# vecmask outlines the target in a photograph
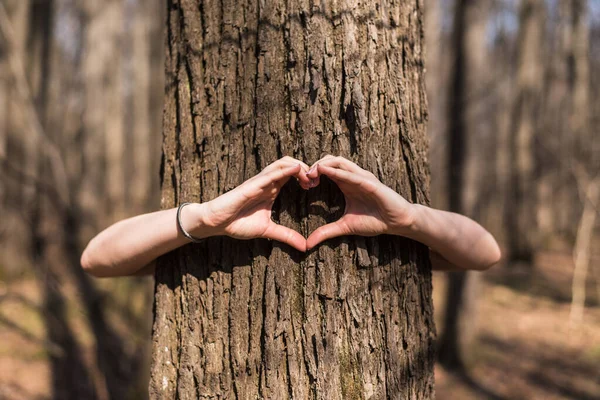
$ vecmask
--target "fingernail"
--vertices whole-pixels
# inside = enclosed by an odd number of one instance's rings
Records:
[[[316,168],[316,166],[312,166],[314,167],[311,167],[307,173],[306,172],[307,175],[313,172]]]

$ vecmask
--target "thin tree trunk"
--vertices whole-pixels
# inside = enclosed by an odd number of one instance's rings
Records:
[[[516,91],[512,109],[510,177],[510,182],[507,193],[507,206],[505,210],[507,249],[507,258],[512,261],[531,263],[533,259],[533,249],[536,239],[536,187],[534,179],[535,167],[534,142],[539,125],[538,115],[543,85],[543,46],[545,11],[544,0],[523,0],[521,4],[519,33],[517,47],[517,75]]]
[[[128,99],[127,106],[128,111],[125,115],[125,130],[127,134],[127,151],[128,155],[125,166],[126,182],[132,182],[127,186],[129,205],[128,209],[143,212],[149,209],[149,199],[155,198],[155,208],[158,204],[159,191],[157,185],[153,185],[153,181],[158,182],[157,168],[152,168],[152,159],[159,159],[160,131],[160,118],[162,114],[161,103],[153,105],[154,97],[163,96],[162,84],[163,64],[162,60],[152,60],[152,53],[159,50],[161,55],[164,50],[164,45],[162,41],[162,31],[163,21],[160,16],[163,0],[157,0],[147,1],[137,0],[126,3],[128,14],[130,29],[127,35],[130,46],[130,58],[127,62],[127,80],[133,83],[131,90],[126,95]],[[158,64],[159,69],[155,71],[154,61]],[[154,81],[158,81],[160,89],[155,85]]]
[[[428,129],[428,136],[430,140],[430,146],[429,157],[431,161],[432,180],[431,185],[431,204],[438,208],[447,209],[445,172],[446,168],[446,136],[444,131],[445,123],[444,109],[446,102],[443,95],[446,88],[445,82],[446,67],[445,57],[447,52],[442,51],[446,48],[446,35],[442,35],[442,25],[443,15],[440,0],[432,0],[425,3],[425,28],[426,50],[426,80],[429,118]]]
[[[422,2],[381,3],[344,1],[335,5],[310,6],[308,2],[254,1],[213,3],[196,0],[168,1],[166,79],[162,176],[162,208],[171,208],[184,201],[208,201],[235,187],[283,155],[293,155],[311,163],[329,152],[352,158],[411,201],[428,203],[425,126],[427,111],[423,81]],[[369,239],[348,237],[330,241],[304,256],[281,244],[264,240],[238,241],[221,237],[208,239],[204,244],[184,247],[158,259],[150,398],[274,398],[316,399],[401,398],[424,399],[433,397],[433,327],[430,266],[426,247],[410,240],[383,236]],[[276,220],[305,234],[340,216],[344,200],[335,186],[324,179],[320,187],[305,194],[294,182],[284,188],[275,206]]]
[[[488,168],[478,148],[482,148],[482,117],[481,112],[483,80],[480,73],[483,69],[486,51],[484,38],[485,34],[489,4],[467,0],[459,0],[456,5],[452,45],[455,55],[451,71],[452,82],[449,88],[448,111],[448,154],[447,175],[450,210],[477,218],[480,199],[479,182],[483,171]],[[459,372],[464,372],[472,357],[472,350],[477,334],[477,302],[472,300],[478,297],[480,276],[474,272],[448,273],[448,282],[444,326],[440,342],[438,357],[442,365],[449,369]]]
[[[49,353],[49,362],[51,370],[51,392],[53,397],[64,399],[96,398],[94,387],[75,335],[67,322],[67,303],[62,291],[63,277],[56,271],[62,271],[60,256],[53,252],[53,242],[59,237],[51,229],[60,225],[57,221],[57,216],[67,207],[57,199],[51,200],[42,185],[36,184],[22,185],[28,187],[32,194],[31,199],[22,205],[27,208],[27,236],[32,263],[43,297],[43,315],[48,341],[57,345],[60,351]],[[53,1],[36,2],[31,0],[28,4],[28,26],[26,48],[22,58],[27,77],[23,91],[30,94],[22,108],[30,111],[27,118],[36,120],[39,125],[36,133],[33,129],[24,134],[30,138],[24,140],[27,150],[26,157],[30,166],[35,171],[23,170],[28,179],[37,182],[52,182],[55,178],[45,141],[54,141],[57,135],[45,130],[49,88],[51,81],[51,59],[53,48],[52,34],[54,25],[55,5]]]
[[[570,322],[577,324],[582,323],[586,297],[586,282],[591,256],[591,246],[598,213],[597,208],[600,202],[600,178],[596,178],[588,183],[587,187],[582,188],[584,206],[582,214],[579,222],[573,256],[575,266],[572,283],[572,298],[570,314]]]
[[[594,156],[591,152],[592,148],[591,143],[593,139],[593,135],[590,129],[590,66],[589,17],[587,0],[570,0],[573,37],[570,59],[572,60],[572,69],[570,73],[572,85],[572,94],[573,98],[569,121],[571,128],[571,133],[574,137],[576,153],[577,158],[587,163]],[[598,168],[598,166],[593,164],[589,166],[593,168]]]
[[[9,92],[10,88],[9,79],[10,74],[8,72],[9,67],[7,62],[5,49],[0,45],[0,171],[2,171],[3,163],[6,162],[7,154],[8,134],[9,96]],[[8,190],[6,179],[0,179],[0,214],[6,215],[8,210],[7,205],[7,196]],[[5,264],[3,260],[5,253],[5,245],[8,231],[7,230],[6,221],[0,229],[0,263]]]
[[[594,176],[600,173],[600,166],[593,162],[595,157],[593,141],[595,135],[590,128],[590,88],[591,84],[590,75],[590,55],[588,5],[586,0],[575,0],[570,3],[571,9],[572,44],[570,58],[572,62],[570,73],[572,89],[572,103],[569,112],[569,123],[574,142],[575,155],[589,172],[575,174],[579,185],[587,183],[587,187],[581,188],[583,208],[577,232],[573,255],[575,264],[573,283],[573,294],[570,318],[571,322],[578,323],[582,322],[586,295],[586,280],[592,251],[591,246],[598,212],[597,208],[600,197],[600,178],[592,179],[586,179],[581,175]]]
[[[147,209],[156,209],[160,204],[160,180],[159,173],[162,149],[162,126],[165,85],[165,45],[164,47],[166,24],[165,22],[167,10],[164,4],[164,0],[154,0],[150,3],[150,7],[154,16],[149,29],[149,38],[153,45],[150,52],[150,73],[151,85],[149,106],[152,130],[150,132],[149,140],[154,144],[151,148],[150,165],[153,174],[151,178],[150,192],[147,198],[146,205]]]
[[[116,221],[126,217],[125,210],[125,168],[126,162],[129,158],[126,152],[126,121],[133,119],[134,115],[124,115],[124,103],[125,91],[135,87],[135,82],[125,81],[124,68],[127,47],[121,45],[125,40],[124,34],[125,16],[125,0],[109,2],[102,9],[102,16],[98,19],[99,29],[103,30],[102,35],[97,31],[97,37],[107,47],[105,53],[99,53],[98,48],[90,47],[89,54],[93,63],[101,62],[103,66],[99,90],[103,91],[104,103],[99,105],[103,111],[102,118],[102,135],[104,142],[104,162],[106,166],[106,171],[103,184],[105,204],[109,221]],[[97,54],[101,57],[107,57],[103,60],[96,58]],[[143,172],[140,180],[144,179]]]
[[[493,122],[493,148],[489,149],[495,153],[493,169],[495,175],[491,180],[493,184],[490,194],[495,197],[489,204],[487,229],[502,243],[506,243],[503,215],[506,204],[506,197],[498,194],[506,192],[508,186],[509,156],[510,114],[511,94],[513,85],[511,67],[505,62],[511,56],[510,41],[505,27],[503,25],[498,33],[491,51],[490,61],[492,73],[491,78],[494,82],[494,101],[490,118]]]

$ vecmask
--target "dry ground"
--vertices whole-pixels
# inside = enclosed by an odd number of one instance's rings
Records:
[[[436,368],[436,391],[438,400],[457,399],[572,399],[583,400],[600,399],[600,294],[593,276],[589,280],[589,302],[582,326],[569,326],[569,305],[572,264],[568,255],[557,253],[545,253],[538,256],[532,274],[527,267],[499,267],[485,273],[480,306],[480,341],[475,350],[477,363],[469,379],[459,379],[440,368]],[[0,399],[21,400],[49,399],[48,393],[51,382],[48,360],[51,351],[60,351],[44,340],[44,326],[39,313],[40,295],[36,282],[30,278],[7,286],[0,281]],[[73,292],[67,294],[71,300],[68,312],[73,329],[80,333],[79,340],[85,350],[88,364],[92,359],[91,338],[84,325],[82,311]],[[445,280],[441,273],[434,276],[436,313],[440,314]],[[595,260],[595,264],[600,266],[600,260]]]
[[[469,379],[459,379],[438,366],[436,370],[436,391],[438,400],[459,399],[535,399],[552,400],[557,399],[600,400],[600,294],[597,290],[600,286],[600,268],[597,275],[588,278],[588,301],[583,324],[576,326],[569,325],[570,295],[572,264],[569,255],[557,253],[545,253],[538,256],[532,274],[527,266],[495,268],[485,273],[478,325],[480,330],[480,341],[475,350],[476,366],[471,370]],[[435,299],[439,312],[443,295],[444,276],[435,274]],[[600,260],[595,260],[595,266],[600,267]]]

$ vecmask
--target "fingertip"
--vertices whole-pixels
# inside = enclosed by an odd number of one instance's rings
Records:
[[[298,247],[295,247],[300,251],[305,253],[306,251],[307,253],[307,248],[306,241],[304,241],[304,243]]]
[[[301,252],[306,252],[306,240],[302,235],[298,234],[295,239],[293,239],[288,243],[297,250]]]

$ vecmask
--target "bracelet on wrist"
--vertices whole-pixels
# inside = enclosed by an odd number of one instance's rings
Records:
[[[193,204],[189,202],[185,202],[180,205],[179,206],[177,212],[177,221],[178,227],[182,234],[193,243],[200,243],[204,241],[204,239],[195,237],[188,233],[183,227],[181,219],[181,211],[186,205]]]

